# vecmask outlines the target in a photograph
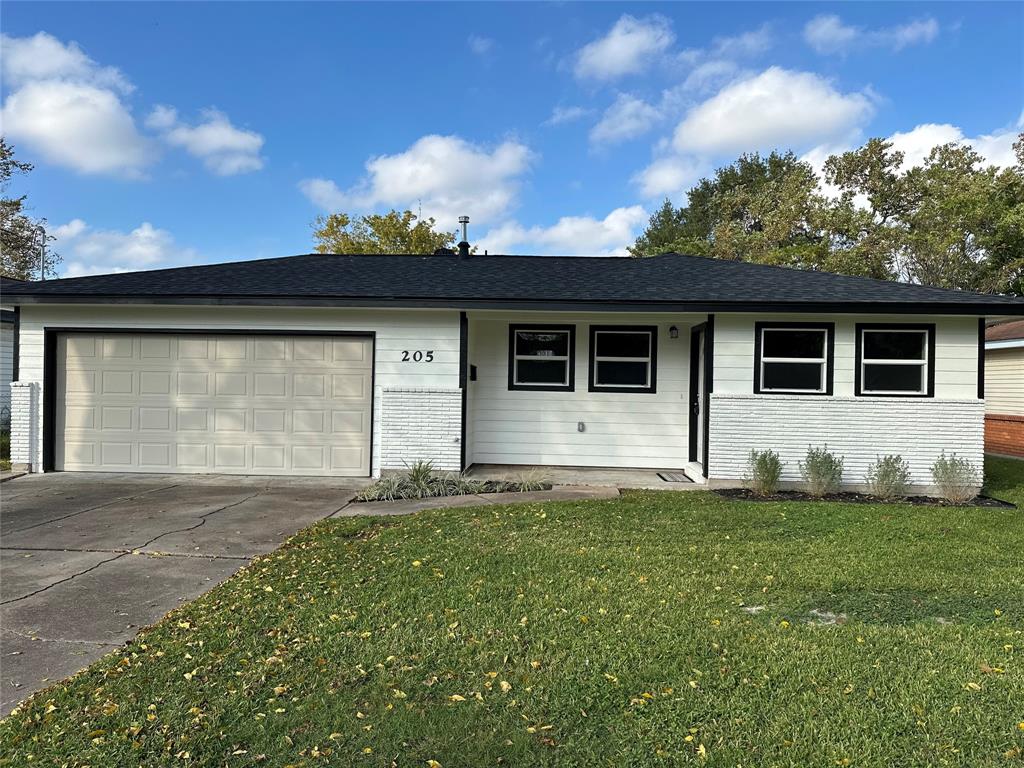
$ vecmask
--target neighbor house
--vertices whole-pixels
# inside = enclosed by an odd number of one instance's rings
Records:
[[[1011,321],[991,325],[986,331],[985,385],[986,391],[985,447],[990,452],[1024,457],[1024,321]]]
[[[441,470],[459,470],[474,464],[676,469],[703,483],[733,485],[743,481],[751,449],[774,449],[786,462],[784,480],[799,480],[798,463],[809,446],[825,446],[845,458],[845,483],[857,485],[878,455],[899,454],[908,459],[916,486],[930,485],[930,466],[943,450],[982,463],[984,414],[984,330],[987,316],[1024,316],[1024,300],[674,254],[645,259],[470,255],[464,243],[457,255],[311,255],[29,283],[8,289],[5,300],[18,305],[20,364],[14,396],[13,460],[34,470],[372,476],[425,458]]]

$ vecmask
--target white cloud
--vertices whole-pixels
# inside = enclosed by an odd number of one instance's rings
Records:
[[[974,137],[966,137],[961,129],[949,124],[922,124],[906,132],[896,132],[889,137],[894,149],[904,153],[903,169],[922,165],[930,152],[936,146],[949,143],[965,144],[971,147],[983,157],[986,163],[1003,167],[1013,166],[1016,160],[1013,150],[1013,144],[1018,134],[1016,130],[1003,130]]]
[[[930,17],[914,20],[905,24],[871,30],[846,24],[837,14],[822,14],[807,22],[804,28],[804,40],[819,54],[844,54],[856,48],[864,49],[875,47],[883,47],[897,52],[911,45],[929,43],[936,39],[940,31],[938,22]]]
[[[806,147],[850,134],[872,116],[874,110],[871,100],[863,93],[840,93],[828,81],[815,74],[772,67],[759,74],[735,81],[707,100],[691,109],[676,129],[673,144],[680,153],[728,153],[785,147]]]
[[[109,87],[125,92],[133,91],[133,86],[118,69],[111,67],[101,67],[84,53],[76,42],[70,42],[66,45],[48,33],[40,32],[30,38],[16,38],[0,34],[0,49],[2,53],[0,64],[3,79],[9,88],[16,88],[31,82],[41,80],[71,80],[104,88]]]
[[[13,142],[23,142],[48,161],[87,174],[112,174],[136,177],[155,158],[151,143],[138,133],[132,116],[114,91],[91,85],[57,80],[42,80],[28,83],[7,97],[1,112],[4,132]]]
[[[591,130],[589,134],[590,142],[595,145],[609,145],[633,139],[649,131],[661,117],[659,109],[636,97],[628,94],[620,94],[604,113],[601,119]]]
[[[732,61],[720,59],[712,59],[697,65],[688,75],[683,84],[683,89],[689,91],[706,92],[721,86],[736,76],[738,72],[738,66]]]
[[[905,171],[922,165],[934,147],[950,143],[965,144],[973,148],[983,158],[985,163],[1005,168],[1016,164],[1016,159],[1012,148],[1021,127],[1019,122],[1015,128],[1002,129],[973,137],[966,137],[961,128],[948,124],[921,124],[908,131],[893,133],[885,139],[893,144],[892,149],[904,154],[901,169]],[[837,197],[840,193],[838,188],[825,182],[823,171],[825,161],[831,156],[850,151],[857,147],[847,143],[828,145],[820,145],[806,152],[801,158],[812,166],[822,180],[820,186],[823,193],[831,197]],[[867,201],[857,200],[865,206]]]
[[[712,44],[712,55],[716,57],[734,58],[751,57],[767,52],[775,43],[775,36],[770,24],[765,24],[755,30],[748,31],[734,36],[727,36],[715,38]]]
[[[427,135],[421,138],[402,153],[373,157],[365,163],[366,175],[354,188],[343,191],[331,180],[316,178],[303,180],[298,186],[313,203],[328,211],[344,208],[367,210],[383,206],[416,210],[421,206],[425,216],[432,216],[446,227],[461,214],[470,215],[475,223],[485,223],[505,214],[515,203],[521,176],[529,170],[535,156],[526,145],[514,140],[507,140],[492,150],[468,142],[456,136]]]
[[[711,169],[708,163],[697,158],[678,156],[668,156],[656,160],[634,176],[632,181],[639,189],[644,198],[650,199],[668,196],[677,199],[683,196],[703,176],[709,173]]]
[[[529,253],[539,255],[585,255],[600,256],[623,255],[627,253],[626,248],[634,242],[639,229],[647,220],[648,214],[640,205],[616,208],[602,219],[586,216],[565,216],[549,227],[525,227],[517,222],[507,222],[487,232],[480,240],[479,247],[491,253]]]
[[[265,140],[259,133],[235,127],[225,114],[213,108],[202,110],[202,121],[194,125],[189,125],[179,120],[177,113],[173,108],[159,104],[146,120],[147,127],[160,131],[165,141],[171,145],[185,149],[188,153],[202,160],[207,169],[218,175],[226,176],[255,171],[263,167],[264,159],[259,155]]]
[[[471,52],[480,57],[484,57],[493,52],[496,46],[496,41],[490,38],[475,34],[471,34],[467,40],[467,44]]]
[[[194,249],[179,246],[168,231],[156,228],[146,221],[130,232],[94,229],[81,219],[75,219],[52,230],[56,240],[53,247],[63,258],[63,276],[70,277],[94,274],[105,274],[194,263],[199,256]]]
[[[574,122],[591,114],[592,110],[579,106],[571,106],[567,107],[557,106],[553,110],[551,116],[542,124],[548,126],[554,126]]]
[[[154,145],[138,133],[133,117],[121,97],[133,87],[117,69],[99,66],[74,43],[63,44],[51,35],[39,33],[29,38],[2,37],[2,77],[9,93],[0,112],[4,132],[11,141],[23,143],[48,161],[87,174],[109,174],[136,177],[155,159]]]
[[[641,73],[660,55],[664,54],[674,44],[675,38],[669,21],[663,17],[654,15],[639,19],[627,14],[620,17],[606,35],[585,45],[577,54],[574,71],[577,78],[609,81],[623,76]]]

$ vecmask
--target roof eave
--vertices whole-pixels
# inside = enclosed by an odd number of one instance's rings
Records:
[[[420,297],[271,296],[263,295],[214,296],[186,295],[72,294],[30,294],[12,295],[8,293],[4,302],[14,305],[69,304],[73,305],[116,304],[126,305],[257,306],[349,307],[463,309],[495,309],[567,311],[747,313],[751,312],[853,314],[926,314],[982,316],[996,314],[1006,316],[1013,311],[1024,317],[1024,299],[1020,302],[939,302],[935,301],[915,302],[845,301],[832,302],[756,301],[667,301],[633,300],[626,301],[568,300],[554,301],[522,298],[480,299]]]

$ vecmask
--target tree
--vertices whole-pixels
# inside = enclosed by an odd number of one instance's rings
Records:
[[[418,220],[417,216],[407,210],[402,213],[392,210],[382,215],[376,214],[360,216],[354,219],[345,213],[337,213],[326,216],[320,216],[313,222],[315,249],[319,254],[434,254],[439,248],[451,248],[457,240],[454,233],[436,231],[434,218]]]
[[[920,167],[904,168],[904,156],[889,142],[875,137],[858,149],[829,157],[824,166],[824,181],[837,192],[827,196],[814,169],[790,153],[748,154],[701,181],[688,193],[688,205],[676,210],[666,201],[630,250],[637,257],[672,250],[727,259],[742,260],[954,288],[1024,294],[1024,134],[1015,143],[1016,166],[1002,169],[983,164],[983,158],[967,145],[949,144],[935,147]]]
[[[46,233],[46,219],[34,219],[26,214],[25,195],[15,198],[7,196],[7,189],[14,175],[25,175],[33,170],[33,164],[15,159],[13,146],[8,145],[5,138],[0,137],[0,274],[19,279],[32,279],[40,276],[40,256],[45,254],[44,272],[42,276],[48,277],[56,275],[55,266],[61,260],[58,254],[45,252],[46,244],[56,238]]]

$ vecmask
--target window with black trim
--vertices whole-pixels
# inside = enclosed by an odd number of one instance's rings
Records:
[[[754,394],[808,394],[831,395],[833,386],[834,346],[834,323],[772,323],[755,323],[755,353]]]
[[[510,390],[574,391],[575,325],[538,325],[511,325],[509,331],[509,375],[508,386]]]
[[[857,324],[856,329],[856,394],[865,396],[930,397],[934,395],[935,328],[933,324],[912,325],[908,324],[881,325],[877,324]]]
[[[656,386],[657,326],[590,326],[590,356],[589,391],[655,393]]]

